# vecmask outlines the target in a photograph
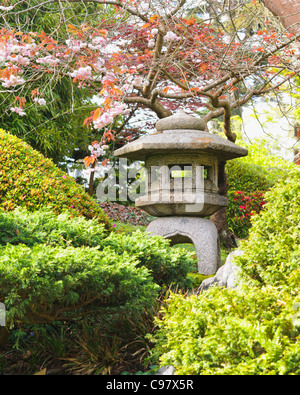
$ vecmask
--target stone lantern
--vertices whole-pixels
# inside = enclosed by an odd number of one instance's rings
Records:
[[[219,193],[219,188],[222,182],[225,164],[227,160],[248,155],[247,150],[215,134],[206,132],[204,122],[199,118],[187,115],[181,111],[174,115],[160,120],[156,123],[156,132],[142,137],[130,143],[115,151],[116,156],[145,162],[146,174],[146,186],[145,195],[135,200],[135,205],[156,218],[150,223],[146,230],[154,235],[160,235],[171,240],[171,244],[193,243],[197,252],[198,266],[199,273],[207,275],[215,273],[220,265],[220,249],[217,229],[213,223],[207,218],[219,209],[228,205],[228,199]]]

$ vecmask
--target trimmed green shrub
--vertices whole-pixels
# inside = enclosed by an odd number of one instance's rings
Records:
[[[166,307],[162,312],[162,318],[156,320],[159,329],[153,338],[155,345],[152,358],[164,365],[172,364],[178,374],[240,375],[244,374],[263,375],[300,374],[300,230],[299,222],[300,214],[300,169],[295,168],[266,194],[267,202],[263,211],[254,217],[253,226],[250,230],[249,239],[242,242],[240,247],[245,254],[234,258],[239,268],[239,283],[236,289],[227,289],[216,286],[210,288],[198,296],[171,295]]]
[[[53,247],[41,244],[37,244],[31,248],[21,244],[14,246],[8,244],[0,249],[0,300],[6,307],[8,325],[12,327],[15,323],[50,323],[54,321],[73,319],[88,314],[97,313],[120,312],[123,308],[134,313],[142,310],[153,303],[158,292],[158,286],[154,284],[148,270],[144,267],[138,267],[138,261],[125,252],[121,255],[108,248],[101,252],[97,248],[83,247],[79,248],[69,247]]]
[[[247,237],[251,224],[251,216],[255,213],[259,213],[263,207],[264,201],[264,193],[273,187],[280,178],[285,176],[294,168],[293,164],[286,161],[273,155],[268,155],[268,151],[266,147],[261,147],[262,152],[258,151],[260,146],[257,143],[252,146],[246,146],[250,150],[249,157],[241,158],[230,161],[226,164],[226,169],[228,181],[229,189],[228,195],[229,201],[227,212],[227,216],[229,228],[232,230],[236,237],[243,238]],[[254,163],[250,163],[252,159]]]
[[[77,184],[74,179],[55,166],[51,160],[46,158],[21,140],[0,129],[0,209],[6,211],[10,211],[18,207],[25,207],[30,210],[33,211],[46,206],[52,207],[57,214],[69,209],[72,216],[83,216],[87,218],[97,218],[99,222],[104,223],[107,229],[111,229],[111,223],[95,201],[86,193],[82,187]]]
[[[102,241],[100,249],[108,246],[118,253],[122,254],[126,250],[131,256],[135,256],[139,261],[141,265],[148,268],[152,274],[155,282],[161,286],[169,286],[172,284],[182,289],[187,289],[193,287],[193,278],[187,275],[191,272],[195,271],[196,267],[196,260],[194,256],[194,252],[181,248],[174,248],[170,247],[169,241],[161,237],[155,236],[148,237],[144,232],[138,230],[129,235],[111,233],[107,238]]]
[[[213,287],[199,296],[192,295],[188,297],[172,294],[166,307],[162,312],[164,318],[155,320],[159,328],[153,339],[155,346],[152,352],[152,363],[159,361],[161,365],[174,365],[177,374],[194,375],[259,375],[300,374],[300,321],[296,326],[295,317],[295,309],[296,303],[294,298],[274,287],[254,288],[245,286],[237,290]]]
[[[94,312],[101,313],[119,312],[123,309],[134,313],[152,305],[162,287],[173,286],[186,289],[194,284],[193,279],[186,274],[195,269],[196,263],[192,253],[182,249],[169,247],[169,242],[161,237],[147,237],[142,231],[137,231],[130,235],[111,233],[108,238],[103,225],[99,225],[96,219],[88,220],[83,217],[69,219],[68,212],[57,215],[52,211],[45,209],[33,212],[19,208],[11,212],[0,212],[0,302],[5,303],[10,326],[18,322],[39,323],[70,319]]]
[[[108,237],[104,231],[104,226],[98,224],[97,220],[87,220],[83,217],[70,219],[68,213],[57,215],[52,210],[42,209],[32,213],[23,209],[17,209],[7,213],[0,213],[0,245],[12,244],[16,245],[21,243],[31,247],[37,244],[46,244],[52,246],[96,247],[100,250],[111,249],[121,256],[125,251],[137,260],[140,267],[145,266],[151,273],[155,282],[161,286],[169,286],[173,283],[180,288],[191,288],[193,284],[192,278],[186,275],[196,269],[196,261],[193,253],[181,248],[171,248],[168,240],[157,236],[147,237],[144,232],[137,230],[131,234],[117,233],[112,232]]]
[[[240,159],[236,159],[227,162],[226,167],[226,172],[228,181],[229,191],[242,191],[246,193],[250,193],[258,191],[267,191],[274,185],[278,178],[273,178],[268,169],[258,165],[250,163],[247,163]]]
[[[0,245],[5,245],[8,243],[15,245],[22,243],[30,247],[36,244],[46,244],[56,246],[69,246],[78,247],[82,246],[95,247],[99,245],[107,235],[103,224],[99,224],[97,219],[88,220],[83,217],[70,218],[70,214],[68,212],[57,214],[50,210],[45,208],[32,212],[25,209],[18,208],[10,212],[0,212]]]
[[[280,178],[285,176],[295,167],[293,163],[287,161],[272,153],[272,147],[269,147],[269,143],[263,140],[256,140],[250,143],[252,144],[241,141],[236,142],[248,149],[248,156],[232,160],[227,162],[226,167],[229,189],[228,198],[229,196],[229,203],[227,212],[228,226],[238,238],[246,238],[251,227],[251,212],[259,213],[262,208],[264,198],[263,194],[276,184]],[[253,199],[251,205],[247,202],[246,207],[244,201],[240,202],[240,196],[235,195],[239,193],[248,200]]]

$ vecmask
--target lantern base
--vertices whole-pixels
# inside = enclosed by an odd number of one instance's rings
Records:
[[[158,235],[171,240],[171,245],[186,243],[193,243],[196,250],[198,263],[198,273],[205,275],[211,275],[216,273],[221,264],[221,259],[220,246],[217,228],[209,219],[197,217],[163,217],[153,220],[147,227],[146,232],[150,232],[150,235]]]

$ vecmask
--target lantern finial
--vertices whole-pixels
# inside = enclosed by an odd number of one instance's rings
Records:
[[[171,116],[161,119],[157,122],[155,126],[157,131],[174,130],[179,130],[177,129],[186,130],[198,130],[205,131],[205,124],[203,120],[187,114],[181,109]]]

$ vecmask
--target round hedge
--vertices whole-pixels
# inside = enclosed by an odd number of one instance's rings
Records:
[[[258,165],[250,163],[247,163],[237,159],[227,162],[226,166],[226,170],[228,182],[229,190],[232,191],[242,191],[248,193],[259,191],[267,191],[275,184],[277,180],[268,169]]]
[[[0,209],[7,211],[13,210],[17,207],[26,207],[29,211],[34,211],[45,206],[50,207],[58,214],[66,210],[70,211],[72,216],[83,216],[90,219],[97,218],[100,222],[105,224],[106,229],[111,230],[112,226],[110,221],[94,199],[89,197],[82,187],[76,183],[74,179],[58,168],[54,164],[51,160],[46,158],[40,153],[36,151],[25,142],[1,129],[0,130]]]

